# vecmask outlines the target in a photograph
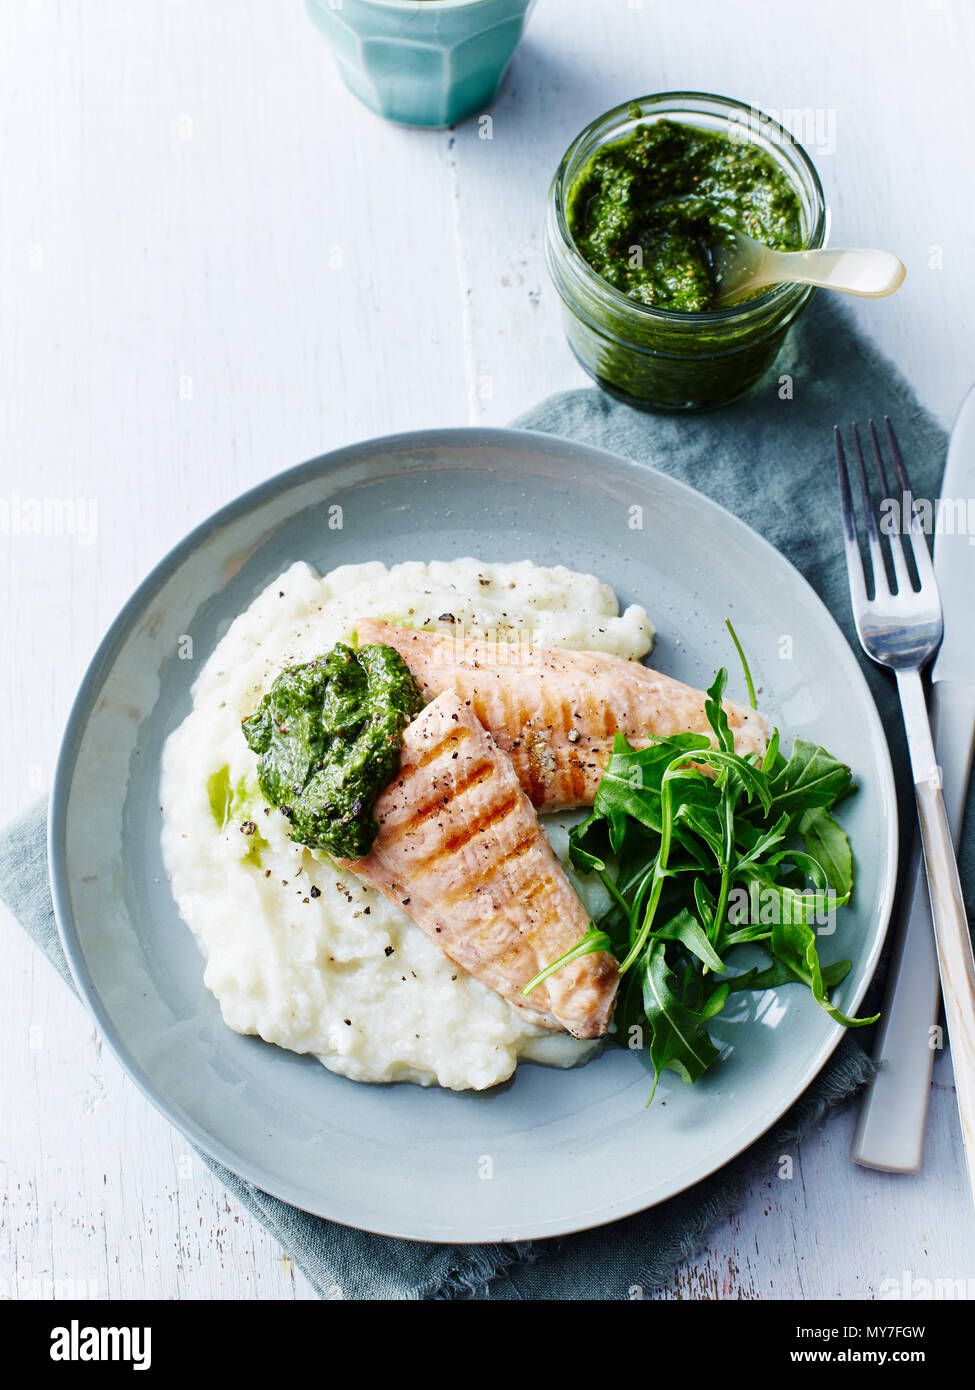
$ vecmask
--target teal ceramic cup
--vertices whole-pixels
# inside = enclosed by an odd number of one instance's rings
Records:
[[[306,0],[309,15],[331,44],[340,73],[347,87],[372,110],[394,121],[421,126],[446,127],[483,112],[494,100],[536,0]]]

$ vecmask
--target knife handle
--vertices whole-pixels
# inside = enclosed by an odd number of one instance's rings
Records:
[[[933,1061],[940,1002],[940,984],[929,897],[919,839],[916,835],[904,889],[897,937],[889,969],[881,1019],[877,1029],[873,1057],[882,1066],[862,1099],[851,1147],[851,1158],[860,1165],[895,1172],[912,1172],[920,1167]],[[937,756],[942,772],[944,803],[955,844],[959,839],[975,742],[975,687],[945,681],[932,684],[929,711]]]

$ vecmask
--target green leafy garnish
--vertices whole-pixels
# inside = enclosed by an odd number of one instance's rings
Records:
[[[741,644],[734,627],[729,619],[725,619],[726,625],[740,660],[743,670],[751,708],[757,709],[757,702],[755,689],[748,664]]]
[[[772,731],[764,756],[737,754],[724,703],[727,672],[722,668],[707,693],[706,714],[713,735],[682,734],[652,739],[647,747],[636,749],[618,734],[589,817],[570,832],[570,862],[579,873],[597,875],[609,893],[611,906],[574,948],[539,972],[521,992],[526,995],[566,963],[595,950],[614,953],[622,978],[616,1009],[616,1039],[622,1046],[646,1048],[656,1079],[668,1067],[688,1083],[698,1080],[720,1054],[707,1026],[733,993],[802,983],[833,1021],[852,1028],[876,1021],[846,1017],[830,1002],[829,993],[851,970],[849,960],[822,966],[817,952],[817,928],[828,924],[853,893],[854,868],[849,840],[830,809],[853,790],[850,768],[816,745],[797,738],[788,759],[780,750],[778,729]],[[728,954],[749,943],[767,954],[770,965],[732,974]],[[740,643],[729,622],[753,708],[756,692]]]
[[[591,924],[586,936],[571,949],[537,974],[523,989],[522,993],[526,995],[549,976],[569,963],[593,952],[611,949],[612,943],[607,934]]]
[[[661,1071],[668,1067],[677,1072],[687,1084],[696,1081],[719,1055],[704,1025],[710,1015],[705,1011],[697,1012],[678,996],[679,983],[668,967],[663,942],[655,939],[651,944],[640,966],[644,1010],[651,1033],[649,1044],[650,1059],[655,1071],[654,1091]]]

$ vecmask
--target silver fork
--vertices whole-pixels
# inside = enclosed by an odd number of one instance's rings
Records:
[[[924,533],[914,503],[913,492],[891,422],[885,417],[887,441],[904,504],[910,507],[909,539],[919,585],[914,588],[900,535],[890,530],[887,547],[896,583],[890,588],[858,428],[853,424],[853,450],[859,477],[871,574],[869,595],[858,541],[857,522],[841,434],[834,428],[847,564],[855,624],[862,647],[872,660],[893,670],[897,681],[910,756],[956,1087],[956,1093],[970,1184],[975,1198],[975,964],[960,881],[941,790],[941,772],[937,764],[920,673],[941,642],[943,630],[941,600]],[[872,419],[868,425],[874,464],[883,500],[892,498],[879,439]]]

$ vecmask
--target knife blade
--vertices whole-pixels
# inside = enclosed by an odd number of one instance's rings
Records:
[[[973,639],[973,602],[975,598],[975,390],[974,386],[964,400],[951,436],[939,503],[934,554],[934,566],[942,602],[945,634],[931,671],[932,683],[947,681],[970,687],[975,686],[975,643]]]
[[[873,1057],[882,1066],[863,1097],[851,1146],[851,1158],[860,1165],[896,1172],[912,1172],[920,1167],[933,1061],[939,1043],[940,986],[929,899],[923,869],[919,838],[915,836],[880,1022],[877,1029]],[[934,564],[944,614],[944,638],[931,672],[929,712],[942,779],[945,804],[955,845],[959,840],[975,742],[975,648],[973,614],[975,603],[975,386],[965,398],[952,431],[941,490],[932,518],[935,525]]]

